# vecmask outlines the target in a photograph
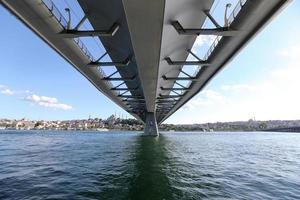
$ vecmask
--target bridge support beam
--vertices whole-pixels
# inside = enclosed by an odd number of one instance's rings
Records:
[[[158,127],[155,115],[156,114],[152,112],[148,112],[147,114],[146,112],[146,120],[144,129],[144,133],[145,135],[154,136],[158,136]]]

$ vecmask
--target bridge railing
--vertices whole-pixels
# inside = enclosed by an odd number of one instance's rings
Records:
[[[67,28],[67,25],[68,23],[64,16],[63,16],[59,10],[55,5],[52,0],[41,0],[41,1],[48,9],[56,19],[61,25],[63,28]],[[88,58],[90,61],[94,61],[94,59],[92,55],[89,51],[85,44],[78,38],[73,38],[73,40],[81,50]],[[105,77],[105,73],[102,69],[101,67],[97,67],[97,69],[102,76]],[[112,88],[113,86],[111,82],[109,81],[105,81],[107,87]]]
[[[52,0],[42,0],[42,1],[44,4],[49,10],[57,20],[62,26],[63,28],[67,28],[68,21],[67,23],[67,21],[56,6],[55,5]],[[86,46],[84,44],[79,38],[75,38],[73,39],[78,46],[87,57],[91,60],[93,60],[94,59],[92,55],[88,50]]]
[[[246,2],[248,0],[239,0],[237,4],[231,13],[228,19],[229,26],[232,22],[233,22],[240,11]],[[217,36],[216,38],[208,50],[204,57],[204,60],[207,60],[218,44],[222,37],[223,36]]]
[[[237,4],[231,13],[228,19],[229,26],[232,22],[233,22],[236,17],[246,2],[248,0],[239,0]],[[222,38],[222,36],[217,36],[208,50],[205,55],[203,59],[206,60],[208,60],[209,57],[212,53]],[[196,71],[195,69],[194,76],[196,77],[198,74],[201,68],[202,67],[198,67]],[[190,88],[191,82],[186,86]],[[185,91],[181,92],[184,93],[184,92]]]

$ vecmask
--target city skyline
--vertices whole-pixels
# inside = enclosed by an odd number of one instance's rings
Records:
[[[254,117],[259,120],[276,119],[300,119],[300,108],[297,107],[300,97],[296,92],[300,83],[297,76],[300,71],[297,57],[300,53],[300,39],[296,36],[300,33],[300,29],[295,25],[300,17],[300,2],[294,1],[281,13],[261,32],[251,41],[249,45],[222,70],[200,93],[168,119],[166,123],[182,124],[227,121],[247,120]],[[128,117],[130,116],[101,93],[87,80],[41,40],[2,7],[0,7],[0,15],[4,22],[5,29],[0,33],[1,51],[0,86],[0,118],[13,118],[18,119],[23,118],[51,120],[85,118],[89,115],[94,117],[105,118],[115,113]],[[199,37],[194,46],[194,50],[201,55],[201,47],[208,46],[213,37]]]

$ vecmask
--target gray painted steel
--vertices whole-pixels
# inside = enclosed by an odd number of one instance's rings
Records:
[[[154,136],[158,136],[159,135],[158,131],[158,127],[156,119],[155,112],[150,112],[146,113],[146,119],[144,131],[144,135]]]
[[[204,31],[204,34],[217,34],[219,30],[221,35],[231,35],[222,37],[206,60],[197,62],[203,67],[198,73],[188,78],[177,78],[184,64],[195,64],[191,62],[185,62],[200,30],[207,16],[206,12],[210,10],[214,2],[213,0],[163,0],[159,1],[137,0],[78,0],[79,4],[85,13],[96,33],[89,31],[79,33],[73,30],[66,30],[57,20],[41,0],[2,0],[2,4],[70,63],[92,83],[100,91],[121,107],[143,122],[147,122],[151,117],[155,116],[157,122],[161,123],[203,89],[206,84],[270,21],[275,14],[279,12],[289,0],[256,0],[240,1],[242,8],[235,13],[235,17],[228,27]],[[97,35],[114,63],[110,63],[89,59],[74,41],[72,37],[86,36]],[[115,64],[122,78],[117,78],[103,74],[99,71],[97,66]],[[190,84],[186,87],[178,86],[175,81],[189,78]],[[114,88],[110,82],[123,79],[124,84]],[[190,31],[185,33],[183,29],[178,30],[179,22],[182,27]],[[126,88],[130,91],[130,95],[122,95]],[[179,95],[170,94],[173,91]],[[232,32],[226,33],[226,29]]]
[[[234,30],[236,30],[240,33],[232,37],[222,37],[222,38],[214,50],[208,58],[208,62],[210,63],[210,66],[206,66],[202,68],[197,75],[197,81],[190,84],[189,90],[166,115],[159,115],[157,120],[161,123],[186,103],[194,96],[201,91],[212,78],[235,56],[236,56],[241,49],[273,18],[290,0],[274,0],[270,1],[266,0],[248,0],[243,7],[230,26]]]

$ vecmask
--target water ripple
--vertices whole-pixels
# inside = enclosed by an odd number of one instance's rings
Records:
[[[124,199],[139,200],[208,199],[300,199],[300,134],[290,133],[216,133],[212,134],[194,133],[186,133],[162,134],[159,138],[145,137],[140,137],[138,133],[125,133],[121,132],[103,133],[81,132],[25,132],[9,131],[0,133],[0,199]]]

